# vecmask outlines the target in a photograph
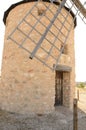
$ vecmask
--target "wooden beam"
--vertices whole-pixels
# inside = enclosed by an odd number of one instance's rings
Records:
[[[57,71],[70,72],[72,69],[72,67],[64,65],[57,65],[56,69]]]

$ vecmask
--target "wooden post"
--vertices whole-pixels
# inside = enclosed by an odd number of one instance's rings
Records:
[[[79,102],[79,88],[77,91],[77,98]]]
[[[77,99],[74,99],[73,106],[73,130],[78,130],[78,120],[77,107]]]

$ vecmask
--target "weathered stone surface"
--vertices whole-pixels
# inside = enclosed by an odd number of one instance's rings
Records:
[[[6,23],[5,39],[4,44],[3,58],[2,65],[2,77],[1,82],[2,80],[2,86],[0,86],[0,107],[9,111],[14,111],[18,113],[48,113],[54,110],[55,94],[55,73],[50,70],[45,66],[35,59],[31,60],[26,52],[22,49],[18,48],[18,46],[9,39],[10,40],[7,39],[12,30],[16,27],[20,20],[24,17],[26,13],[31,7],[31,6],[35,3],[31,2],[29,3],[23,4],[16,7],[9,13]],[[69,73],[64,73],[64,105],[67,106],[71,107],[73,102],[74,93],[75,77],[75,69],[74,48],[74,30],[72,29],[70,33],[70,35],[67,41],[67,54],[63,54],[60,61],[60,64],[67,65],[71,66],[73,70]],[[15,37],[20,41],[22,36],[17,32],[14,36]],[[45,54],[40,50],[38,54],[36,54],[40,57],[44,58]],[[22,26],[22,27],[27,33],[28,29],[26,25]],[[67,18],[72,22],[73,19],[71,15]],[[66,10],[64,9],[61,11],[65,14],[66,14]],[[64,28],[63,27],[62,32],[66,34],[66,32]],[[53,63],[52,62],[52,59],[50,59],[49,64]],[[48,21],[44,20],[46,25],[47,23],[48,25]],[[25,46],[28,47],[28,40]],[[56,54],[55,49],[53,53],[55,56]],[[47,44],[46,48],[48,49],[50,48]],[[41,25],[40,27],[39,25],[38,30],[40,29],[41,31]],[[55,24],[59,24],[59,28],[61,26],[58,22]],[[32,51],[33,47],[29,46]],[[60,19],[62,20],[64,19],[59,16]],[[35,36],[36,40],[37,40],[38,36]],[[51,37],[50,35],[51,40],[53,39],[52,35]]]

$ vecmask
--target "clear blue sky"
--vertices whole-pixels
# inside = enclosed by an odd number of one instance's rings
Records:
[[[77,26],[75,30],[75,51],[76,59],[75,57],[76,61],[76,81],[86,81],[86,24],[84,24],[78,17],[77,23],[78,21]],[[5,27],[2,20],[3,18],[4,11],[12,4],[17,2],[20,0],[3,0],[2,2],[1,0],[0,9],[0,67],[1,65],[2,52],[3,48],[4,40],[4,35]],[[81,0],[83,4],[85,1],[85,0]]]

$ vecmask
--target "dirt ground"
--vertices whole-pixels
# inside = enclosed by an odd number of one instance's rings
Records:
[[[51,113],[43,115],[22,115],[15,113],[8,112],[0,110],[0,130],[73,130],[73,115],[72,111],[68,111],[70,110],[64,107],[57,107],[56,110]],[[86,130],[86,89],[82,90],[83,89],[79,90],[80,92],[78,106],[79,107],[78,112],[78,129],[76,130]]]
[[[79,89],[79,100],[78,104],[80,109],[82,109],[86,114],[86,88],[84,89]]]

